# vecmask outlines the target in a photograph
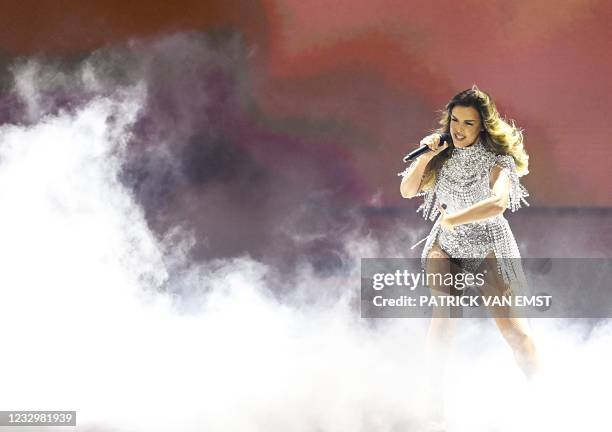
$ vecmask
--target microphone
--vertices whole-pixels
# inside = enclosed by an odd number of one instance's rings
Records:
[[[418,157],[424,153],[431,150],[427,145],[424,145],[406,155],[403,159],[404,163],[414,159]],[[440,137],[440,145],[442,145],[446,142],[451,143],[452,141],[450,133],[443,133]]]

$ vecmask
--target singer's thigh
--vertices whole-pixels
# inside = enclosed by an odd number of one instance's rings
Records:
[[[511,306],[501,306],[493,305],[488,307],[489,314],[494,318],[496,324],[503,336],[513,349],[519,349],[521,353],[525,350],[532,353],[535,348],[532,340],[530,327],[527,318],[521,317],[518,309]],[[488,296],[495,296],[501,298],[507,298],[510,286],[504,282],[503,278],[499,273],[497,266],[497,260],[492,252],[487,257],[479,270],[481,272],[486,270],[484,278],[485,282],[481,288],[483,295]]]
[[[454,282],[455,278],[454,275],[461,271],[458,266],[440,246],[436,241],[428,252],[426,260],[426,270],[427,284],[430,290],[430,295],[439,299],[433,307],[432,318],[438,318],[461,317],[461,307],[446,306],[441,297],[461,295],[461,291],[457,290],[452,284],[448,284],[449,279]],[[447,277],[450,274],[452,278]]]
[[[480,267],[478,272],[484,275],[484,284],[479,288],[484,296],[499,299],[499,302],[490,302],[488,309],[490,315],[494,318],[513,318],[516,314],[516,310],[510,306],[504,304],[510,286],[506,284],[498,269],[498,263],[494,253],[490,252],[486,257]]]

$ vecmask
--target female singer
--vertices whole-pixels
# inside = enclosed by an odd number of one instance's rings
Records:
[[[484,272],[486,281],[482,294],[499,296],[526,294],[526,281],[521,267],[519,250],[511,230],[503,214],[505,209],[517,210],[528,193],[519,182],[519,177],[528,173],[528,156],[524,150],[522,131],[501,118],[490,95],[474,86],[453,97],[442,112],[437,131],[420,141],[431,149],[419,157],[403,173],[400,189],[402,197],[424,196],[424,203],[417,211],[423,210],[424,217],[433,220],[439,215],[426,241],[422,256],[423,266],[428,273],[451,273],[459,271]],[[539,368],[538,354],[526,318],[518,317],[510,307],[497,307],[491,310],[497,326],[512,349],[517,363],[528,378],[533,377]],[[445,358],[452,334],[453,320],[448,315],[448,309],[439,307],[434,309],[427,336],[427,354],[435,364],[437,358]],[[460,292],[453,287],[438,286],[429,286],[432,295],[456,295]],[[440,136],[449,132],[452,140],[440,145]]]

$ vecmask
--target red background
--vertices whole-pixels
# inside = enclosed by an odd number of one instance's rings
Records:
[[[7,57],[41,54],[74,55],[134,37],[149,37],[186,30],[234,29],[243,34],[250,50],[249,63],[252,97],[266,116],[280,122],[298,119],[330,135],[343,158],[348,157],[373,200],[366,204],[392,206],[400,204],[396,172],[403,168],[400,159],[434,124],[434,111],[440,109],[454,93],[476,84],[493,95],[501,113],[525,129],[526,147],[531,157],[530,175],[524,180],[537,206],[610,206],[612,201],[608,176],[610,166],[608,108],[612,93],[608,80],[611,73],[612,3],[601,1],[514,1],[418,2],[391,0],[318,0],[206,1],[104,1],[10,2],[0,13],[0,47]]]

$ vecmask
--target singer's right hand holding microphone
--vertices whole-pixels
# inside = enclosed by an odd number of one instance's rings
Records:
[[[421,182],[426,171],[426,167],[434,157],[448,147],[447,141],[440,145],[441,138],[440,134],[434,133],[423,138],[420,142],[420,148],[411,153],[421,153],[413,164],[402,173],[400,173],[403,177],[400,187],[401,197],[408,198],[413,198],[420,190]],[[403,159],[405,160],[410,158],[410,154]]]
[[[448,147],[448,143],[444,141],[443,145],[440,145],[440,136],[437,132],[433,134],[429,135],[424,138],[420,141],[420,145],[426,145],[432,150],[424,154],[424,156],[430,159],[438,154]]]

